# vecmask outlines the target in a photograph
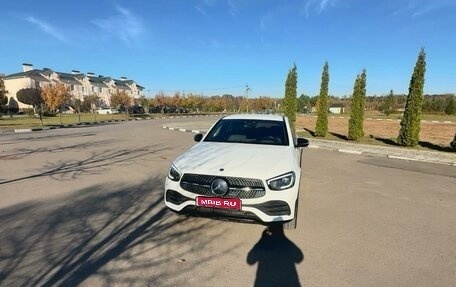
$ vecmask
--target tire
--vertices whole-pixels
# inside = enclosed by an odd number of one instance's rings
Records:
[[[299,200],[299,196],[296,200],[295,207],[294,218],[290,221],[284,223],[284,229],[291,230],[295,230],[297,227],[298,208],[299,204],[298,205]]]

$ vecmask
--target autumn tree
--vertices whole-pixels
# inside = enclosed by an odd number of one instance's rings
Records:
[[[425,80],[426,60],[425,62],[426,55],[424,49],[421,49],[410,82],[405,111],[400,124],[401,126],[397,142],[403,146],[416,146],[419,142],[420,125],[422,113],[424,84]]]
[[[94,110],[97,106],[100,100],[100,97],[96,94],[90,94],[92,95],[85,96],[84,99],[83,104],[83,108],[84,110],[88,108],[90,110]]]
[[[237,110],[235,97],[233,95],[229,94],[223,94],[222,97],[225,103],[225,107],[228,112],[233,112]]]
[[[126,113],[128,114],[132,99],[131,98],[126,92],[121,90],[117,90],[116,93],[111,96],[111,106],[122,109],[125,109]]]
[[[52,85],[47,85],[42,88],[42,96],[44,101],[49,108],[53,112],[57,112],[59,108],[61,108],[63,104],[68,103],[71,98],[70,90],[69,86],[61,83],[59,83]]]
[[[351,101],[351,110],[349,122],[348,133],[348,138],[354,140],[358,140],[364,136],[363,125],[364,115],[364,111],[366,92],[366,72],[364,69],[361,74],[357,76],[355,81],[353,95]]]
[[[329,83],[329,69],[328,62],[325,62],[323,69],[322,76],[320,92],[318,98],[317,115],[317,119],[315,131],[315,135],[319,137],[326,137],[328,130],[328,101],[329,95],[328,97]]]
[[[138,103],[146,110],[148,110],[151,102],[150,99],[145,97],[146,96],[142,96],[138,99]]]
[[[163,91],[159,91],[155,96],[153,101],[155,105],[161,109],[169,105],[169,97],[167,97]]]
[[[274,106],[274,101],[272,98],[266,97],[260,97],[258,98],[254,98],[250,100],[251,106],[252,111],[261,112],[265,112],[271,110]]]
[[[95,110],[97,107],[100,101],[100,96],[95,93],[85,96],[83,101],[81,104],[81,110],[86,111],[90,111],[93,113],[95,122],[97,119],[97,114]]]
[[[183,102],[183,98],[181,97],[179,92],[176,92],[172,98],[170,98],[170,105],[177,108],[180,107],[182,107]]]
[[[70,88],[66,85],[61,83],[57,83],[53,85],[47,85],[42,88],[42,96],[44,101],[49,108],[52,112],[56,112],[60,108],[66,103],[68,103],[72,96],[70,93]],[[60,122],[62,125],[61,111],[59,114]]]
[[[247,98],[243,97],[238,97],[238,101],[237,99],[238,104],[238,108],[237,112],[240,113],[247,113],[249,109],[249,100]]]
[[[28,105],[30,105],[36,110],[34,111],[38,111],[40,121],[42,126],[43,126],[43,122],[42,118],[44,106],[44,101],[41,93],[41,89],[37,88],[25,88],[20,90],[15,94],[18,100],[18,101]]]
[[[224,98],[223,98],[219,96],[213,96],[206,99],[204,102],[204,106],[203,107],[205,111],[212,112],[222,112],[225,110],[225,106],[226,102],[225,102]]]
[[[202,96],[196,95],[191,94],[186,96],[187,108],[193,111],[200,112],[204,104],[204,100]]]

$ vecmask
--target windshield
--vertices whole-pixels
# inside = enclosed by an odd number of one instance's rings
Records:
[[[260,120],[240,119],[222,119],[210,130],[204,140],[206,142],[228,142],[243,143],[256,144],[279,145],[286,146],[289,144],[286,129],[285,122],[283,121]]]

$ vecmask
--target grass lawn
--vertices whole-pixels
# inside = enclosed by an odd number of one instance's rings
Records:
[[[88,122],[103,121],[125,119],[130,118],[124,114],[119,114],[103,115],[87,113],[82,113],[80,114],[62,115],[61,118],[59,116],[49,117],[43,117],[43,126],[53,126],[62,125],[77,124],[83,122]],[[12,118],[4,115],[0,120],[0,129],[11,129],[32,128],[41,127],[41,123],[38,117],[30,116],[16,116]]]

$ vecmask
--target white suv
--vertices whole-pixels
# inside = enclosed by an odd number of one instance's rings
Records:
[[[198,143],[177,158],[172,164],[169,170],[165,185],[165,203],[168,208],[179,213],[194,213],[238,219],[259,221],[264,223],[273,222],[286,222],[286,227],[292,229],[296,228],[299,189],[301,174],[301,159],[302,147],[308,146],[309,142],[303,138],[295,138],[287,118],[279,115],[264,115],[243,114],[226,116],[217,121],[205,135],[199,134],[195,135],[195,139]]]
[[[117,114],[120,112],[117,109],[109,107],[101,107],[96,110],[97,115],[98,114]]]

